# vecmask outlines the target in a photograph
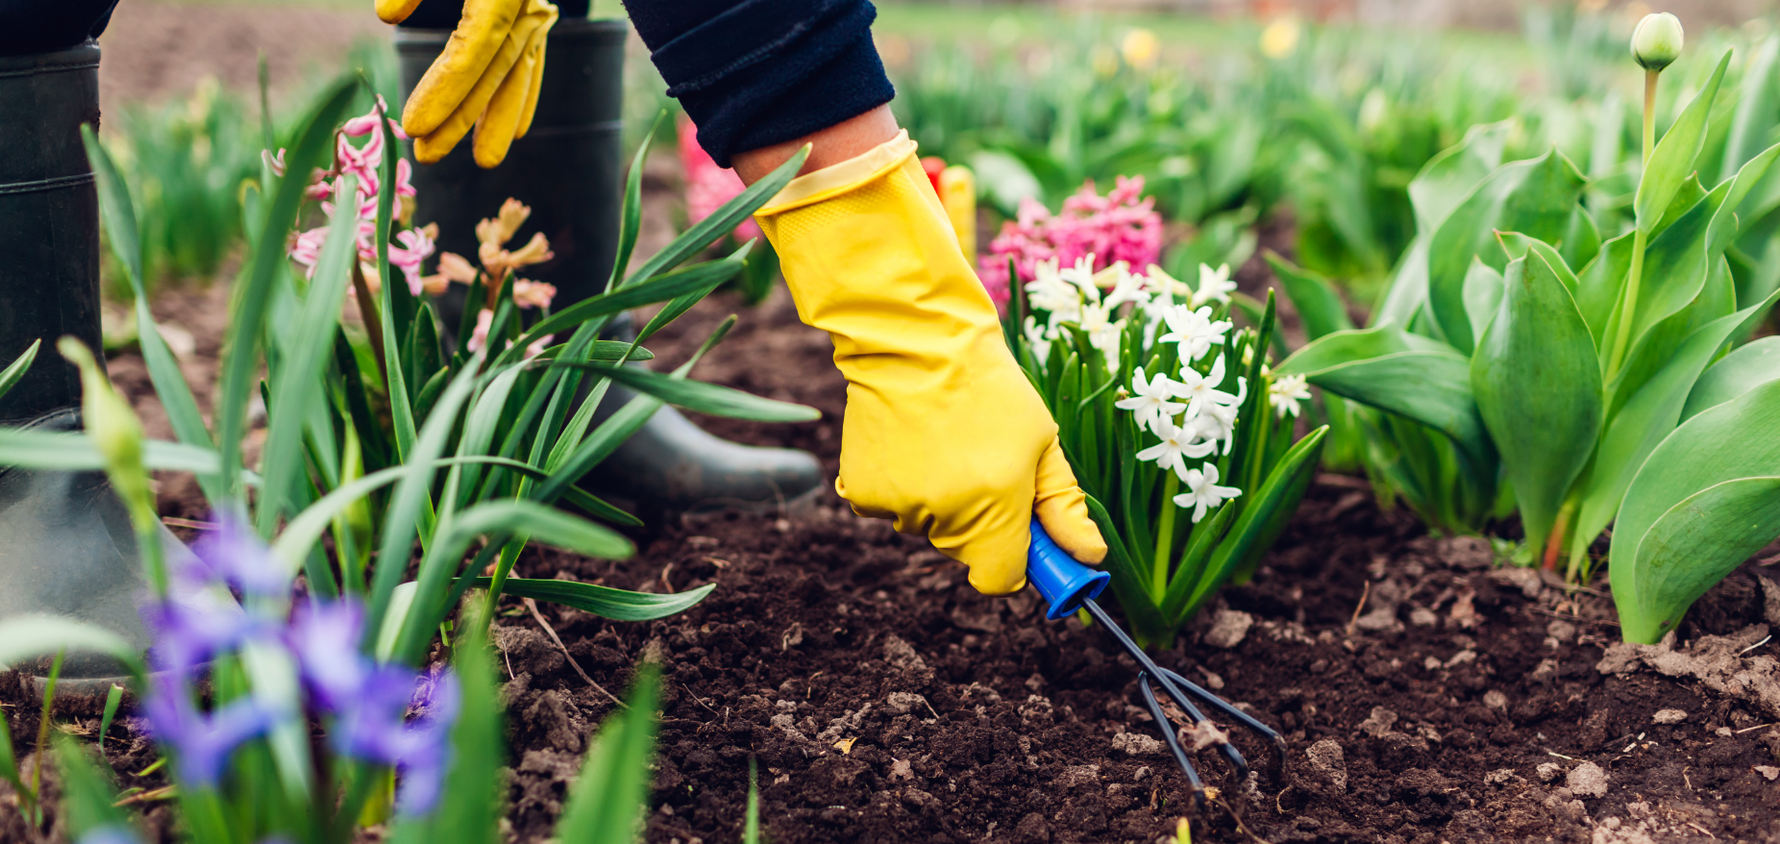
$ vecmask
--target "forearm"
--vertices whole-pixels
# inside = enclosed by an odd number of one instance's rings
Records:
[[[794,150],[806,139],[820,142],[824,161],[834,138],[833,150],[868,149],[894,135],[896,128],[887,111],[869,118],[895,95],[871,41],[870,28],[876,9],[866,0],[625,0],[632,20],[669,88],[698,128],[698,140],[720,165],[741,167],[747,153],[784,147]],[[777,155],[781,163],[791,152]]]

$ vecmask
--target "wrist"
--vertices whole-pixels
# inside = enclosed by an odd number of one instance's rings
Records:
[[[744,183],[750,185],[769,174],[806,144],[811,145],[811,151],[799,174],[813,172],[864,154],[896,137],[900,128],[887,103],[803,137],[735,154],[733,158],[734,169]]]

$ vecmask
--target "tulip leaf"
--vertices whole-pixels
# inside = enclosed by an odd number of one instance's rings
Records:
[[[1651,152],[1635,196],[1634,205],[1637,226],[1649,233],[1653,229],[1687,179],[1694,173],[1696,161],[1703,147],[1708,126],[1708,115],[1731,57],[1731,52],[1727,50],[1706,86],[1687,106]]]
[[[1479,341],[1498,310],[1504,291],[1503,274],[1486,264],[1479,258],[1474,257],[1464,282],[1463,297],[1468,319]]]
[[[1589,329],[1597,348],[1601,348],[1611,338],[1606,332],[1616,316],[1622,301],[1623,291],[1629,271],[1634,243],[1634,234],[1628,233],[1604,243],[1594,258],[1586,264],[1578,274],[1574,292],[1574,300]]]
[[[1744,71],[1730,126],[1725,139],[1724,158],[1719,173],[1719,179],[1728,177],[1755,156],[1761,144],[1766,143],[1773,126],[1774,115],[1780,112],[1780,57],[1780,39],[1764,38],[1756,49]]]
[[[1572,549],[1585,548],[1612,521],[1633,479],[1649,455],[1685,417],[1685,407],[1707,368],[1724,344],[1763,317],[1775,297],[1767,301],[1716,320],[1693,333],[1670,358],[1668,364],[1647,381],[1620,409],[1612,413],[1599,443],[1596,461],[1585,482]]]
[[[1444,433],[1480,464],[1493,463],[1495,455],[1473,397],[1469,359],[1442,343],[1405,332],[1393,324],[1375,328],[1333,333],[1300,349],[1276,368],[1279,375],[1303,374],[1320,388],[1355,401],[1404,416]]]
[[[1268,251],[1264,257],[1281,283],[1298,314],[1308,339],[1315,340],[1332,333],[1356,328],[1338,291],[1328,279],[1318,274],[1296,266],[1274,252]]]
[[[1530,546],[1541,548],[1570,486],[1589,460],[1601,422],[1602,385],[1596,348],[1569,292],[1542,255],[1531,251],[1527,258],[1511,262],[1505,275],[1503,299],[1471,362],[1471,382],[1482,419],[1491,434],[1517,498]]]
[[[1780,378],[1780,336],[1771,336],[1758,339],[1734,350],[1713,364],[1693,385],[1681,414],[1682,422],[1707,409],[1735,399],[1757,386]]]
[[[1731,401],[1703,411],[1677,428],[1654,449],[1627,489],[1613,532],[1609,570],[1615,602],[1621,613],[1622,633],[1628,641],[1653,642],[1677,620],[1674,616],[1727,571],[1722,560],[1746,547],[1753,553],[1780,533],[1780,520],[1767,509],[1773,505],[1744,499],[1775,497],[1761,484],[1736,484],[1697,500],[1694,496],[1731,482],[1780,477],[1780,437],[1758,435],[1780,429],[1780,381],[1769,381]],[[1698,572],[1669,571],[1694,567]]]
[[[1470,353],[1475,335],[1464,306],[1464,281],[1475,256],[1499,270],[1507,263],[1495,240],[1497,231],[1509,231],[1549,242],[1561,242],[1567,233],[1586,179],[1555,149],[1540,158],[1509,163],[1494,170],[1435,230],[1428,249],[1428,303],[1433,317],[1445,339],[1462,353]]]

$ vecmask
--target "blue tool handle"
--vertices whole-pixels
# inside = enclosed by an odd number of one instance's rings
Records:
[[[1091,568],[1079,562],[1057,545],[1035,517],[1031,523],[1031,540],[1028,553],[1028,579],[1049,604],[1048,619],[1057,620],[1075,613],[1085,600],[1098,597],[1110,581],[1110,573]]]

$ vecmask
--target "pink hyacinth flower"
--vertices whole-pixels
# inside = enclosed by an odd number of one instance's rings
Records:
[[[417,229],[410,229],[398,233],[395,238],[401,245],[390,245],[388,252],[390,264],[402,269],[412,295],[420,296],[423,289],[421,270],[422,262],[433,254],[436,245],[425,231]]]
[[[1132,267],[1145,267],[1159,260],[1161,250],[1162,220],[1154,208],[1154,200],[1141,198],[1144,179],[1118,176],[1114,189],[1102,198],[1090,179],[1077,193],[1064,201],[1061,211],[1054,215],[1041,203],[1031,197],[1023,200],[1015,220],[1006,222],[979,262],[979,275],[997,306],[1004,306],[1009,295],[1008,261],[1012,260],[1019,282],[1034,280],[1038,263],[1055,258],[1064,266],[1071,266],[1084,257],[1092,256],[1096,272],[1122,260]]]
[[[722,205],[743,192],[745,186],[734,170],[720,167],[696,141],[696,127],[689,120],[681,119],[679,130],[678,150],[685,175],[689,222],[695,224],[718,210]],[[743,241],[763,236],[758,224],[750,218],[738,225],[733,232],[735,239]]]

